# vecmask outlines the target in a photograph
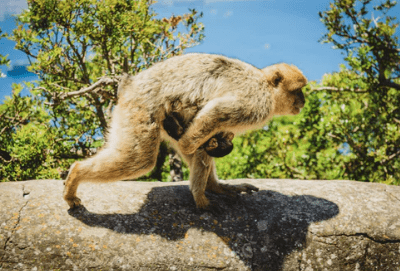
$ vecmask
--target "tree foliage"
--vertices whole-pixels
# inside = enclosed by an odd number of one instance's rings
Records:
[[[400,74],[400,53],[398,37],[395,33],[399,25],[396,17],[387,15],[397,2],[388,0],[372,8],[375,11],[369,12],[368,7],[373,0],[335,0],[330,6],[329,10],[324,12],[320,12],[321,21],[327,26],[328,33],[324,35],[321,41],[325,43],[333,43],[336,49],[340,49],[347,55],[346,60],[351,69],[357,74],[362,81],[382,91],[392,88],[400,90],[400,85],[398,81]]]
[[[393,1],[386,1],[373,7],[373,12],[368,10],[372,4],[370,0],[334,0],[327,11],[319,14],[328,31],[320,41],[326,43],[333,43],[334,47],[344,52],[348,66],[342,65],[340,71],[332,74],[326,74],[319,85],[311,83],[306,95],[306,105],[300,116],[279,118],[272,121],[264,131],[251,133],[235,140],[235,146],[241,145],[245,148],[236,148],[232,156],[224,158],[217,163],[220,175],[226,178],[249,177],[297,178],[304,179],[348,179],[364,181],[383,182],[390,184],[400,184],[400,78],[400,52],[398,38],[395,33],[398,26],[397,18],[388,15],[391,8],[397,4]]]
[[[26,124],[40,129],[33,124],[44,121],[48,131],[47,137],[55,139],[58,145],[49,147],[51,152],[56,159],[72,159],[82,158],[92,154],[104,141],[110,116],[116,101],[119,76],[125,72],[135,74],[149,67],[155,63],[176,55],[182,54],[183,50],[199,43],[203,38],[203,25],[197,21],[202,15],[193,10],[186,14],[169,18],[157,18],[151,7],[153,1],[119,0],[107,0],[103,1],[91,0],[29,0],[27,10],[17,17],[17,27],[9,37],[16,42],[16,48],[27,54],[30,62],[29,70],[39,76],[39,80],[34,86],[30,85],[32,97],[19,97],[18,91],[2,106],[5,112],[13,112],[9,107],[24,100],[26,107],[24,113],[29,114],[30,104],[37,100],[47,117],[40,119],[28,118]],[[18,123],[10,123],[0,120],[0,128],[4,127],[14,135],[19,133],[26,134],[29,129]],[[12,143],[5,141],[8,137],[1,135],[2,150],[10,160],[3,155],[2,159],[11,163],[18,160],[10,150]],[[60,160],[59,165],[65,170],[64,164]],[[28,139],[27,144],[38,143]],[[32,177],[39,177],[33,173]],[[37,165],[32,163],[32,167]]]
[[[399,105],[400,95],[400,48],[398,38],[395,33],[399,25],[396,17],[389,15],[390,9],[397,5],[395,1],[388,0],[373,7],[373,12],[368,10],[372,0],[335,0],[328,11],[320,13],[322,22],[326,25],[328,32],[323,38],[322,42],[330,42],[345,53],[349,69],[344,68],[338,73],[324,78],[323,85],[341,88],[339,93],[332,93],[330,98],[336,99],[341,107],[340,118],[331,135],[335,140],[345,142],[349,145],[352,158],[347,165],[350,177],[359,180],[381,180],[389,183],[399,182],[400,132],[400,109]]]
[[[10,61],[7,58],[7,56],[2,55],[0,51],[0,65],[8,65]],[[2,34],[2,31],[0,27],[0,39],[6,36],[5,34]],[[1,68],[0,70],[0,78],[1,76]]]
[[[38,96],[25,96],[23,97],[19,94],[23,86],[14,84],[13,88],[13,93],[11,97],[6,97],[4,103],[0,105],[0,181],[6,181],[23,180],[41,178],[54,178],[59,176],[59,166],[66,166],[64,162],[56,159],[60,151],[67,147],[60,142],[60,138],[56,138],[57,132],[51,124],[51,119],[43,105],[43,101]]]

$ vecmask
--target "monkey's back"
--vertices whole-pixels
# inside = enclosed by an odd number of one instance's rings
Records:
[[[168,100],[181,99],[190,101],[192,103],[197,103],[205,98],[210,99],[232,93],[237,89],[243,90],[252,88],[250,81],[259,88],[259,82],[262,76],[262,71],[247,63],[237,60],[218,55],[193,53],[180,56],[177,56],[156,64],[147,70],[140,73],[134,77],[137,94],[141,96],[159,96],[160,100]]]

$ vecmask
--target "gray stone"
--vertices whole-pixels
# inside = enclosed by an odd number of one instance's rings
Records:
[[[242,195],[235,201],[224,196],[206,194],[209,198],[219,203],[224,212],[219,215],[197,211],[188,187],[188,182],[170,183],[120,182],[105,184],[82,184],[77,192],[84,206],[70,211],[62,198],[63,184],[58,179],[9,183],[0,183],[0,270],[210,270],[396,270],[400,270],[400,187],[371,183],[344,181],[252,180],[236,180],[228,182],[235,184],[245,182],[259,187],[260,191],[251,195]]]

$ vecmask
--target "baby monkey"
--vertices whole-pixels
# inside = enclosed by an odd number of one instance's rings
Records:
[[[223,157],[229,154],[233,149],[233,145],[232,141],[235,135],[231,132],[220,132],[217,133],[202,145],[200,148],[203,148],[206,152],[206,153],[212,157],[217,157],[215,158]],[[163,126],[168,135],[174,139],[178,141],[184,133],[187,127],[185,127],[182,118],[178,114],[172,113],[171,115],[167,116],[163,122]]]

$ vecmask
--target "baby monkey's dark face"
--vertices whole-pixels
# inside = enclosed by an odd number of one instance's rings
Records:
[[[205,143],[202,146],[208,154],[209,155],[213,157],[222,157],[228,155],[233,149],[233,145],[232,141],[234,137],[234,134],[230,132],[219,132],[212,137]]]
[[[219,132],[212,137],[199,148],[204,148],[208,155],[215,157],[222,157],[228,155],[233,149],[233,145],[232,141],[234,137],[234,134],[230,132]],[[180,119],[179,115],[171,114],[166,117],[163,122],[163,126],[168,135],[178,141],[185,131],[187,127],[184,127],[184,122]]]

